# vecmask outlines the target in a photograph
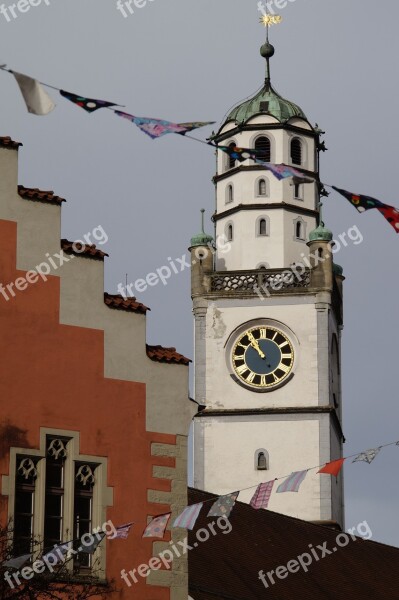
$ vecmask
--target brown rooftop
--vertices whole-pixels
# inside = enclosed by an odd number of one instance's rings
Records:
[[[135,297],[129,297],[125,299],[122,295],[112,295],[104,292],[104,300],[105,304],[111,308],[133,312],[142,314],[146,314],[147,310],[152,310],[144,305],[144,304],[137,302]]]
[[[43,191],[37,188],[27,188],[21,185],[18,185],[18,192],[21,197],[25,199],[30,200],[53,204],[60,205],[66,200],[56,195],[55,195],[53,191]]]
[[[13,149],[17,149],[21,146],[24,144],[15,141],[11,139],[12,138],[8,136],[2,137],[0,135],[0,147],[3,147]]]
[[[163,347],[158,345],[154,346],[147,345],[147,354],[150,359],[155,361],[167,363],[172,364],[180,364],[187,365],[192,361],[183,355],[179,354],[174,347],[168,348]]]
[[[64,252],[70,254],[91,258],[98,260],[103,260],[105,256],[109,256],[108,254],[98,249],[94,244],[90,245],[77,242],[73,242],[66,239],[61,239],[61,247]]]
[[[341,538],[342,548],[337,542],[338,531],[267,510],[256,510],[247,504],[236,502],[229,518],[232,529],[226,534],[218,527],[216,518],[207,518],[215,496],[189,487],[189,505],[206,501],[193,531],[188,532],[188,544],[195,547],[188,553],[189,565],[189,595],[194,600],[350,600],[392,600],[399,599],[399,549],[359,537],[345,545]],[[313,559],[306,573],[303,569],[279,571],[283,578],[276,577],[276,569],[287,566],[290,561],[296,561],[299,556],[311,552],[312,546],[320,560]],[[266,573],[274,572],[274,585],[267,579],[268,589],[259,578],[259,571]],[[196,532],[202,528],[210,534],[207,541],[197,541]],[[214,522],[215,535],[209,531],[210,522]],[[331,553],[324,555],[324,547]]]

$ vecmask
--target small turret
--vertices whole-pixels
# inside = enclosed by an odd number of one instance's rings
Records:
[[[204,217],[205,209],[201,209],[201,232],[191,238],[191,243],[189,249],[191,256],[191,279],[192,297],[193,297],[205,292],[207,286],[203,276],[213,270],[214,241],[213,237],[204,231]]]
[[[333,290],[333,258],[332,251],[333,241],[333,234],[325,225],[322,219],[322,203],[319,204],[320,216],[320,221],[317,228],[310,232],[308,245],[310,253],[308,257],[312,266],[311,279],[311,287]]]

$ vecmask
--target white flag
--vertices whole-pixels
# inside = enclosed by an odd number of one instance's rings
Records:
[[[12,71],[13,74],[17,82],[29,112],[36,115],[46,115],[55,109],[55,104],[51,98],[43,88],[39,82],[25,75]]]

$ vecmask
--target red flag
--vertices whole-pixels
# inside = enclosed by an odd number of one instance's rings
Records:
[[[328,474],[333,475],[337,477],[343,466],[345,459],[344,457],[343,459],[339,459],[326,464],[322,469],[318,471],[318,473],[323,474]]]

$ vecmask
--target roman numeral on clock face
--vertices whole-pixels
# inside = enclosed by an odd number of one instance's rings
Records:
[[[251,371],[247,378],[246,379],[247,382],[249,383],[253,383],[254,379],[256,375],[255,373]]]

